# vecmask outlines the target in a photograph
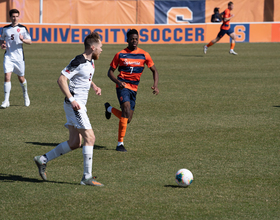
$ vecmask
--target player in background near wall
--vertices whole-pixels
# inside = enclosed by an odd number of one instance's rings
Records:
[[[25,106],[30,106],[30,101],[27,90],[27,82],[25,78],[25,65],[23,49],[23,43],[30,45],[32,43],[31,38],[26,27],[20,24],[19,23],[19,17],[20,13],[17,9],[13,9],[9,11],[9,15],[12,23],[9,25],[3,27],[1,36],[0,40],[1,48],[5,50],[5,52],[3,64],[5,76],[4,81],[4,100],[0,107],[2,108],[6,108],[10,106],[9,98],[11,89],[11,78],[12,72],[17,73],[19,81],[22,88]]]
[[[153,94],[157,95],[159,92],[158,87],[158,73],[153,61],[149,54],[145,51],[139,48],[138,47],[139,34],[137,30],[131,29],[127,34],[128,47],[117,53],[113,59],[110,65],[108,72],[108,76],[116,85],[116,90],[118,99],[121,106],[121,111],[115,108],[111,107],[109,103],[105,103],[105,115],[107,119],[110,119],[112,113],[119,119],[118,142],[116,149],[118,151],[124,152],[128,151],[124,148],[124,144],[123,142],[127,127],[127,125],[132,119],[134,111],[137,92],[139,82],[145,66],[145,63],[149,67],[153,74],[154,83],[151,89],[153,90]],[[114,72],[117,68],[120,73],[116,78]]]
[[[228,3],[228,8],[221,14],[223,23],[222,23],[220,31],[215,39],[210,42],[209,44],[204,46],[204,53],[206,54],[208,48],[219,41],[225,34],[229,35],[231,38],[232,39],[229,53],[234,55],[238,55],[237,54],[234,50],[236,38],[236,34],[235,34],[233,29],[230,26],[230,20],[235,16],[232,14],[230,14],[230,11],[233,10],[234,6],[235,5],[231,2]]]
[[[219,12],[219,8],[215,7],[214,10],[214,14],[212,14],[211,18],[211,22],[221,22],[222,20],[221,16]]]
[[[35,156],[34,160],[39,170],[39,174],[43,180],[48,180],[45,172],[47,163],[54,159],[80,147],[81,145],[82,137],[84,140],[83,148],[84,166],[84,170],[82,179],[80,183],[81,185],[104,186],[92,177],[92,167],[93,149],[95,141],[95,136],[87,114],[87,110],[86,105],[90,88],[91,88],[95,91],[96,95],[101,95],[101,89],[95,85],[92,80],[95,70],[94,60],[98,59],[102,51],[102,45],[99,34],[97,32],[93,32],[85,38],[84,43],[85,49],[84,53],[77,56],[71,61],[69,65],[62,70],[57,82],[61,90],[65,96],[64,106],[67,122],[64,126],[69,129],[69,137],[68,141],[63,142],[58,145],[52,150],[41,156]],[[69,87],[67,82],[69,79]]]

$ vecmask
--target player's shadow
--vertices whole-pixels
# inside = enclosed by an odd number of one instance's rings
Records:
[[[177,188],[187,188],[189,186],[184,187],[177,185],[164,185],[164,187]]]
[[[24,182],[41,183],[45,182],[61,184],[80,185],[77,183],[62,182],[56,181],[48,181],[39,180],[34,178],[24,177],[19,175],[15,175],[7,174],[0,173],[0,182]]]
[[[205,57],[202,55],[184,55],[182,56],[189,57]]]
[[[279,108],[280,108],[280,106],[274,106],[272,107]]]
[[[10,107],[13,107],[20,106],[22,105],[10,105]],[[0,108],[0,110],[5,110],[7,108]],[[1,0],[0,2],[1,4]]]
[[[24,143],[30,144],[42,146],[52,146],[54,147],[58,145],[60,143],[53,143],[37,142],[26,142]],[[97,150],[108,150],[106,146],[94,145],[94,149]]]

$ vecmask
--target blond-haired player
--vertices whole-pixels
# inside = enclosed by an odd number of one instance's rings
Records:
[[[57,81],[60,88],[64,95],[65,95],[64,108],[66,115],[67,122],[64,126],[69,129],[69,140],[61,143],[52,150],[41,156],[35,156],[34,160],[39,170],[39,174],[43,180],[48,180],[45,171],[47,163],[56,158],[80,147],[81,145],[82,137],[84,140],[83,146],[84,168],[83,176],[80,184],[83,185],[104,186],[92,177],[92,163],[93,151],[95,140],[95,136],[90,122],[87,113],[86,105],[88,97],[88,93],[91,87],[95,91],[96,95],[101,95],[101,89],[95,85],[95,84],[92,80],[95,70],[94,61],[98,59],[102,51],[102,44],[99,36],[97,32],[93,32],[85,38],[84,43],[85,49],[84,53],[77,56],[72,60],[68,66],[63,69],[60,76]],[[69,86],[67,82],[69,79]]]

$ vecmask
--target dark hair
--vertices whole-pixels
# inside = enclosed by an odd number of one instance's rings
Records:
[[[215,7],[214,9],[214,13],[219,12],[219,8]]]
[[[128,31],[127,34],[127,39],[128,39],[130,35],[134,34],[139,35],[137,30],[136,29],[132,29]]]
[[[228,4],[228,6],[230,6],[234,3],[230,1]]]
[[[102,40],[101,39],[98,33],[97,32],[93,32],[86,36],[85,40],[84,38],[84,43],[85,49],[89,49],[93,44],[98,43],[100,43],[98,42]]]
[[[12,9],[9,11],[9,15],[11,18],[12,14],[16,13],[20,14],[20,12],[16,9]]]

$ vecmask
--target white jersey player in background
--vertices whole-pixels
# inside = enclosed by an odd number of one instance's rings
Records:
[[[6,50],[5,52],[3,65],[4,69],[5,76],[4,83],[4,100],[0,107],[2,108],[6,108],[10,106],[9,99],[11,88],[11,78],[12,72],[16,73],[17,75],[23,91],[24,102],[25,106],[30,106],[30,101],[27,90],[27,82],[24,76],[25,74],[25,66],[23,50],[23,43],[30,45],[32,43],[31,38],[26,27],[18,23],[19,21],[19,16],[20,12],[16,9],[9,10],[9,15],[12,22],[11,24],[3,27],[1,36],[0,40],[1,48]]]
[[[80,147],[81,146],[82,136],[84,140],[83,151],[82,149],[84,160],[84,170],[83,177],[80,183],[82,185],[104,186],[92,177],[92,163],[93,149],[95,141],[95,137],[87,113],[86,105],[88,97],[88,93],[91,87],[95,91],[96,95],[101,95],[101,89],[95,85],[92,79],[95,70],[94,61],[98,59],[102,51],[102,45],[99,34],[97,32],[93,32],[87,36],[84,41],[85,51],[84,53],[75,57],[66,68],[63,69],[57,82],[65,97],[64,108],[66,115],[67,122],[65,125],[69,130],[69,140],[61,143],[52,150],[42,156],[37,156],[33,158],[39,170],[39,174],[43,180],[48,180],[45,171],[47,162]],[[67,80],[69,80],[69,85],[67,84]]]

